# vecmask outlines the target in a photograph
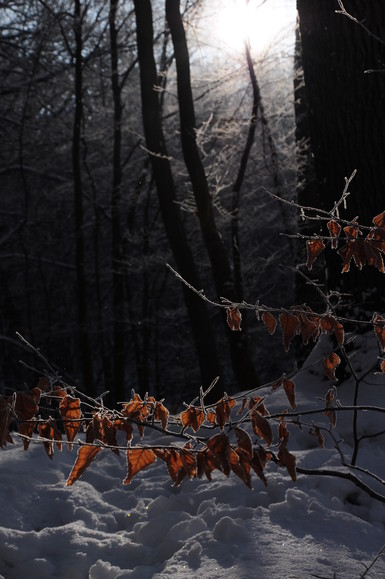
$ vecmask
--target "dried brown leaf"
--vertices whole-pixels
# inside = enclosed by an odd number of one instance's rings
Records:
[[[283,382],[283,387],[289,402],[292,409],[296,409],[295,396],[295,387],[294,383],[290,380],[286,378],[284,378],[282,384]]]
[[[78,450],[77,457],[71,472],[66,482],[66,486],[71,486],[83,473],[86,469],[91,463],[97,454],[100,452],[101,448],[97,446],[81,445]]]
[[[241,331],[241,327],[242,315],[238,308],[237,307],[234,307],[230,308],[226,308],[227,323],[231,330],[234,331]]]
[[[285,311],[280,314],[279,319],[282,330],[284,348],[287,353],[289,349],[291,342],[295,335],[300,333],[300,322],[299,318],[295,315]]]
[[[268,446],[272,443],[272,431],[268,420],[255,411],[251,412],[251,420],[254,433],[265,441]]]
[[[235,436],[236,434],[239,449],[243,452],[246,456],[251,457],[253,452],[252,445],[252,441],[250,435],[245,430],[235,426],[234,430]]]
[[[327,224],[328,229],[332,238],[331,247],[334,249],[336,249],[338,245],[338,238],[341,231],[341,227],[337,222],[332,219]]]
[[[154,451],[150,449],[131,449],[127,450],[127,474],[126,478],[123,482],[123,485],[130,484],[134,476],[152,464],[156,459],[156,455]]]
[[[271,336],[272,335],[274,334],[277,324],[277,320],[276,319],[273,315],[268,312],[264,312],[261,317],[262,321],[269,332]]]
[[[196,433],[204,421],[206,417],[204,411],[199,407],[189,406],[185,411],[181,412],[180,417],[183,426],[186,428],[190,426]]]
[[[224,427],[230,416],[231,410],[237,404],[235,400],[229,397],[225,397],[218,401],[215,407],[217,422],[222,431]]]
[[[279,464],[286,467],[291,478],[295,482],[297,477],[296,474],[296,459],[294,455],[289,452],[285,445],[281,443],[279,447],[278,456]]]
[[[63,397],[60,403],[59,408],[60,414],[63,420],[64,425],[64,429],[66,433],[67,439],[70,444],[68,446],[69,450],[71,450],[73,445],[71,444],[75,437],[81,426],[81,420],[82,414],[80,406],[81,402],[79,398],[73,398],[67,395],[68,396]]]
[[[335,382],[339,381],[338,380],[335,375],[335,371],[338,365],[340,364],[341,360],[339,356],[335,353],[334,352],[329,355],[329,356],[322,360],[322,367],[325,375],[331,380]]]
[[[307,269],[311,270],[314,262],[317,258],[325,249],[325,245],[322,239],[316,238],[317,239],[308,240],[306,246],[307,244]]]

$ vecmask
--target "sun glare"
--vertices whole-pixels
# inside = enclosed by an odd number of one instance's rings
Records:
[[[223,47],[229,51],[243,51],[245,40],[249,40],[252,49],[256,51],[262,51],[274,42],[283,29],[293,21],[292,10],[289,5],[294,3],[272,0],[222,0],[214,27],[213,34]]]

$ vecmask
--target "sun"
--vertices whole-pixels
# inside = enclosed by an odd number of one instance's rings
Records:
[[[243,51],[245,40],[249,41],[252,49],[259,53],[275,41],[277,37],[293,18],[293,7],[294,3],[289,0],[285,2],[274,0],[221,0],[212,33],[224,48],[231,52]]]

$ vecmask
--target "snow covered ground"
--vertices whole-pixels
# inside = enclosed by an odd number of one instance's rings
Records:
[[[159,460],[134,478],[130,486],[121,486],[126,474],[125,461],[108,451],[99,453],[94,462],[72,487],[66,487],[65,482],[74,461],[76,450],[56,452],[52,462],[48,459],[42,447],[36,444],[24,453],[21,442],[0,451],[0,577],[7,579],[88,579],[147,579],[201,577],[212,579],[283,578],[288,579],[317,577],[358,579],[385,542],[385,504],[372,499],[349,481],[334,478],[299,475],[296,483],[292,482],[285,470],[269,462],[266,472],[268,484],[266,489],[257,477],[253,477],[253,490],[248,489],[233,472],[228,478],[214,470],[212,483],[205,480],[187,480],[178,488],[173,488],[164,463]],[[321,450],[315,438],[294,427],[288,447],[296,454],[298,465],[307,468],[340,467],[340,458],[330,441]],[[317,396],[323,396],[331,384],[317,371],[300,373],[296,380],[298,408],[313,403]],[[381,436],[365,440],[359,455],[359,463],[385,477],[385,451]],[[383,375],[374,375],[361,388],[360,401],[380,404],[385,401]],[[347,457],[352,451],[349,435],[351,416],[346,412],[339,412],[336,432],[343,440],[340,447]],[[384,414],[367,412],[359,426],[361,434],[384,430]],[[368,346],[353,360],[363,371],[365,362],[376,357],[375,344],[370,337]],[[366,575],[369,579],[385,577],[385,560],[381,557]],[[338,396],[344,404],[351,403],[352,387],[349,381],[339,387]],[[312,358],[319,356],[321,345],[312,353]],[[271,412],[274,403],[266,402]],[[281,394],[273,392],[272,401]]]

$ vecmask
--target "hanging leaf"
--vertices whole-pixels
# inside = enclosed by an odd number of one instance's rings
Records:
[[[235,400],[226,396],[218,402],[215,407],[217,422],[222,431],[224,427],[230,416],[231,410],[237,404]]]
[[[317,340],[320,331],[319,326],[319,318],[307,305],[303,308],[294,308],[301,310],[298,316],[300,321],[300,328],[299,332],[302,338],[303,344],[307,345],[311,337],[315,341]]]
[[[262,481],[265,487],[267,487],[267,482],[266,478],[264,474],[264,469],[266,462],[261,461],[261,455],[258,451],[254,451],[250,464],[251,467]]]
[[[64,429],[66,433],[67,439],[70,444],[68,446],[69,450],[71,450],[73,445],[71,444],[75,437],[81,426],[81,420],[82,414],[80,406],[80,398],[73,398],[67,395],[68,396],[63,397],[60,403],[59,408],[60,413],[63,420],[64,425]]]
[[[251,488],[250,464],[243,454],[239,455],[234,449],[230,447],[229,452],[229,461],[231,469],[251,490]]]
[[[18,430],[21,435],[31,438],[36,425],[34,416],[38,412],[39,408],[37,403],[40,399],[41,392],[40,388],[35,388],[32,393],[22,392],[17,392],[15,400],[14,409],[18,419]],[[27,438],[23,438],[24,451],[28,449],[30,442]]]
[[[255,411],[251,415],[251,420],[254,433],[265,441],[268,446],[270,446],[272,442],[272,431],[268,420]]]
[[[308,240],[306,246],[307,244],[307,266],[308,270],[311,270],[314,262],[317,258],[325,249],[325,245],[322,239],[316,238],[317,239]]]
[[[333,407],[332,403],[334,399],[334,388],[330,388],[327,393],[325,399],[326,406],[327,410],[325,410],[324,414],[329,418],[333,427],[333,429],[336,425],[337,421],[337,414]]]
[[[287,428],[286,422],[284,420],[280,420],[278,427],[278,438],[280,442],[286,446],[289,440],[290,436],[290,434]]]
[[[242,315],[238,308],[237,307],[234,307],[230,308],[226,308],[227,322],[228,325],[232,331],[241,331],[241,327]]]
[[[344,342],[344,329],[341,323],[336,320],[331,314],[327,314],[320,318],[320,329],[322,333],[334,333],[338,343],[341,346]]]
[[[190,426],[196,433],[204,421],[206,417],[204,411],[199,407],[190,406],[180,414],[180,418],[183,426],[186,428]]]
[[[295,482],[297,478],[296,473],[296,460],[295,456],[290,453],[284,444],[280,443],[278,454],[277,456],[279,461],[279,465],[286,467],[291,478]]]
[[[81,445],[78,450],[77,457],[71,472],[66,482],[66,486],[71,486],[83,473],[86,469],[91,463],[97,454],[100,452],[101,448],[97,446]]]
[[[331,380],[335,382],[339,381],[338,380],[335,375],[335,371],[337,367],[340,363],[341,361],[340,357],[335,353],[331,353],[328,357],[322,360],[322,367],[325,375]]]
[[[338,243],[338,238],[341,230],[341,226],[335,221],[332,218],[327,224],[328,229],[332,238],[332,240],[331,245],[332,249],[337,249]]]
[[[228,477],[230,473],[229,452],[230,445],[228,436],[223,433],[218,434],[213,436],[207,441],[207,445],[209,449],[215,457],[215,460],[218,464],[217,468],[219,468]]]
[[[255,396],[250,399],[248,404],[249,410],[254,409],[254,412],[255,411],[262,416],[267,416],[270,414],[269,413],[265,406],[261,397]]]
[[[295,315],[285,311],[280,314],[279,319],[282,330],[283,340],[285,351],[288,352],[291,342],[295,335],[300,333],[300,322],[299,318]]]
[[[273,315],[268,312],[264,312],[261,317],[262,321],[269,332],[271,336],[272,335],[274,334],[277,324],[277,320],[276,319]]]
[[[215,469],[219,469],[220,465],[214,454],[208,449],[204,449],[206,450],[199,451],[196,456],[197,468],[197,474],[198,478],[202,478],[203,473],[210,482],[212,479],[211,474]]]
[[[290,380],[286,378],[284,378],[282,384],[283,382],[283,387],[291,407],[293,410],[296,408],[295,397],[295,387],[294,383]]]
[[[133,435],[133,428],[132,423],[128,422],[127,420],[121,419],[116,419],[114,422],[117,429],[126,433],[126,440],[127,442],[132,440]]]
[[[41,437],[46,439],[43,444],[47,455],[52,461],[54,453],[53,436],[53,429],[51,424],[51,420],[46,421],[46,422],[38,424],[38,432]]]
[[[235,427],[234,430],[235,436],[236,434],[239,449],[247,456],[251,458],[253,450],[252,447],[252,441],[250,435],[244,430],[238,427]]]
[[[155,411],[155,420],[159,420],[161,423],[162,427],[164,430],[167,428],[167,424],[169,413],[168,409],[161,403],[160,402],[156,402]]]
[[[171,478],[174,483],[174,486],[179,486],[187,473],[184,467],[180,454],[180,450],[172,448],[173,449],[154,449],[154,452],[158,458],[160,458],[166,462],[168,471]]]
[[[146,468],[150,465],[156,460],[156,456],[153,450],[144,448],[142,449],[131,449],[127,450],[127,474],[126,478],[123,482],[123,485],[130,484],[134,476]]]

